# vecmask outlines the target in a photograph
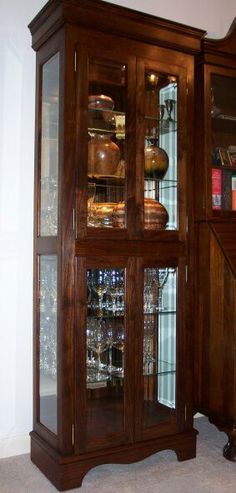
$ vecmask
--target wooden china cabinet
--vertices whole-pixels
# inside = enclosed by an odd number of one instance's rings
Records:
[[[196,206],[196,310],[195,369],[195,408],[208,416],[213,423],[228,434],[229,441],[224,448],[223,455],[230,460],[236,461],[236,18],[227,36],[220,40],[204,40],[202,54],[198,57],[196,71],[196,158],[195,162],[196,178],[195,202]]]
[[[192,182],[193,166],[193,102],[194,56],[199,50],[203,31],[191,28],[96,0],[50,0],[30,24],[34,48],[37,52],[37,102],[35,190],[34,395],[34,427],[31,434],[32,459],[58,489],[63,490],[79,486],[85,473],[94,466],[107,462],[134,462],[162,449],[174,449],[179,460],[194,458],[196,450],[196,433],[192,426],[192,388],[193,366],[192,316],[193,310],[192,240],[193,222]]]

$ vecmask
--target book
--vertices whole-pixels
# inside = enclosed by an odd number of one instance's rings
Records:
[[[213,146],[211,152],[211,157],[213,166],[214,165],[220,165],[218,166],[222,165],[221,158],[219,152],[219,148]]]
[[[236,175],[234,172],[232,175],[232,210],[236,210]]]
[[[231,210],[232,208],[232,171],[230,170],[226,169],[222,170],[222,209],[227,210]]]
[[[212,208],[215,209],[221,209],[222,207],[222,169],[212,168]]]

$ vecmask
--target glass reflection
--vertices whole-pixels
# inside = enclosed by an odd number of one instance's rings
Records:
[[[88,212],[87,223],[88,227],[111,228],[125,228],[125,206],[126,148],[125,119],[126,115],[126,66],[115,62],[111,63],[99,60],[91,60],[89,68],[88,124],[88,134],[89,138],[88,145]],[[119,207],[119,217],[117,218],[116,208]]]
[[[178,82],[176,77],[172,75],[167,75],[153,71],[146,71],[145,76],[145,122],[144,157],[144,223],[145,229],[160,230],[177,228],[177,102]]]
[[[58,181],[58,138],[59,116],[59,54],[57,54],[42,66],[42,118],[41,123],[42,127],[41,142],[41,186],[40,209],[40,234],[43,236],[53,236],[57,235],[57,223]]]
[[[212,209],[214,209],[214,215],[218,215],[218,211],[227,211],[236,210],[236,143],[235,139],[236,127],[236,107],[235,84],[235,79],[228,77],[214,74],[211,78],[211,129],[212,133],[211,138],[211,157],[212,205]]]

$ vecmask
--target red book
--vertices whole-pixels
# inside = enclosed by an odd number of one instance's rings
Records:
[[[212,171],[212,208],[215,209],[221,209],[222,207],[222,170],[217,168],[213,168]]]
[[[236,175],[234,174],[233,173],[232,180],[232,210],[236,210]]]

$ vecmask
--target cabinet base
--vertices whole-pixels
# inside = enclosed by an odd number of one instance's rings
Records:
[[[123,445],[119,447],[106,449],[106,450],[74,456],[62,456],[45,442],[34,432],[31,433],[31,459],[34,463],[45,475],[59,491],[63,491],[81,486],[83,478],[88,471],[95,466],[107,463],[132,463],[141,460],[158,451],[168,449],[175,451],[179,461],[191,459],[196,456],[196,437],[197,433],[194,429],[190,431],[181,433],[173,436],[163,437],[149,441]]]

